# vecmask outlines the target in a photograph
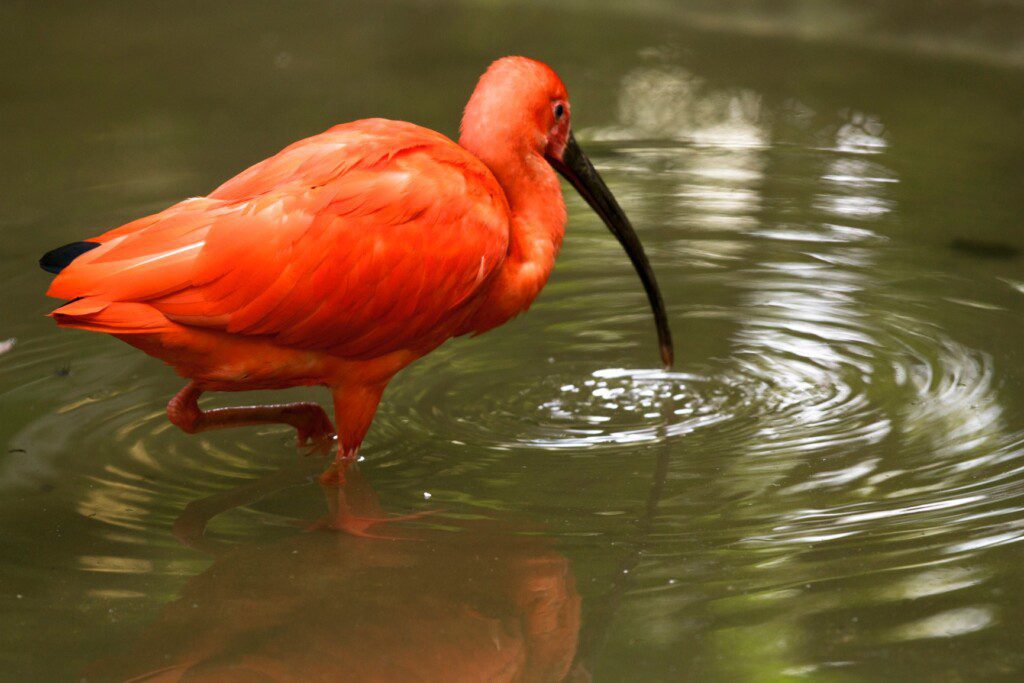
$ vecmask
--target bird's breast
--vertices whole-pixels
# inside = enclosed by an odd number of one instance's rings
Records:
[[[475,302],[471,313],[457,334],[481,333],[503,324],[528,309],[548,281],[562,242],[563,230],[560,225],[555,229],[536,231],[525,240],[522,234],[513,236],[513,248],[492,278],[482,288]]]

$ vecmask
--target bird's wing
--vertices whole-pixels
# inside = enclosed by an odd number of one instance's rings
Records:
[[[410,124],[373,120],[340,126],[300,142],[233,178],[207,197],[189,200],[95,238],[103,244],[73,261],[53,282],[49,295],[76,301],[56,313],[86,314],[111,303],[139,303],[177,323],[223,330],[234,334],[268,336],[285,345],[357,356],[386,352],[420,340],[470,298],[504,260],[508,244],[508,206],[499,186],[484,165],[445,137]]]

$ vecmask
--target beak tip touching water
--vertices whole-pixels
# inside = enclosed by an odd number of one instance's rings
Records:
[[[674,351],[671,340],[660,342],[660,352],[664,371],[671,371],[674,363]]]
[[[570,133],[561,159],[548,158],[549,162],[577,191],[586,202],[601,218],[623,247],[634,266],[642,282],[654,315],[658,335],[661,360],[665,370],[670,370],[674,361],[674,351],[667,316],[661,294],[655,276],[636,233],[627,217],[597,171],[578,145],[574,136]]]

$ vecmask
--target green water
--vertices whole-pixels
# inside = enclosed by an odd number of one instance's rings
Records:
[[[376,680],[541,680],[568,669],[574,681],[1021,680],[1024,670],[1024,363],[1024,8],[1018,3],[741,3],[726,11],[717,2],[553,5],[386,3],[335,5],[3,5],[0,86],[1,341],[0,396],[0,680],[111,680],[186,664],[225,680]],[[401,374],[389,388],[344,502],[355,515],[434,513],[370,531],[411,540],[369,539],[306,529],[329,509],[311,478],[321,464],[298,454],[287,428],[243,429],[188,436],[169,426],[162,409],[182,383],[167,367],[112,339],[53,327],[40,253],[200,193],[293,140],[370,114],[408,119],[454,135],[464,100],[487,62],[510,52],[550,61],[569,85],[577,134],[638,228],[663,288],[677,342],[676,371],[661,373],[643,291],[617,243],[574,196],[566,244],[551,282],[529,314],[481,338],[452,342]],[[211,397],[210,406],[272,398],[246,395]],[[276,395],[328,400],[325,391],[297,390]]]

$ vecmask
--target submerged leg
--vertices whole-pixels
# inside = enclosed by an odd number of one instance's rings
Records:
[[[345,482],[345,474],[350,465],[356,461],[359,448],[371,424],[386,384],[385,382],[341,386],[332,388],[334,404],[335,419],[338,429],[338,437],[339,447],[333,463],[319,478],[320,483],[326,486],[342,486]]]
[[[323,442],[333,438],[334,428],[326,413],[319,405],[309,402],[301,402],[261,406],[222,408],[204,411],[199,408],[197,400],[204,390],[195,382],[191,382],[172,399],[166,409],[171,422],[187,433],[192,434],[212,429],[267,424],[289,424],[297,430],[300,445],[310,442]]]
[[[309,531],[320,530],[339,531],[353,536],[370,539],[393,540],[411,540],[405,537],[371,533],[374,528],[388,523],[420,519],[436,511],[424,511],[404,515],[386,516],[383,512],[376,494],[369,485],[360,475],[357,467],[351,467],[344,475],[339,483],[322,485],[329,513],[308,527]]]

